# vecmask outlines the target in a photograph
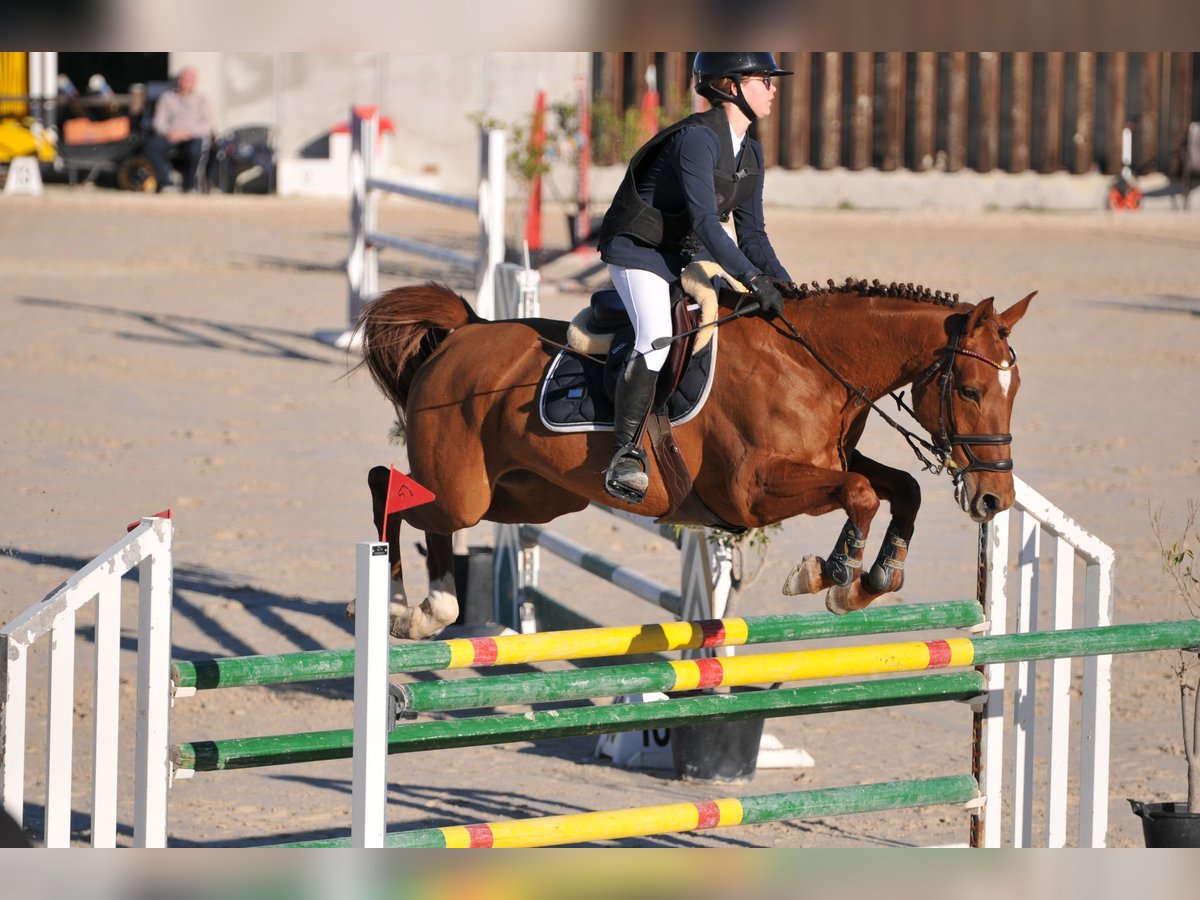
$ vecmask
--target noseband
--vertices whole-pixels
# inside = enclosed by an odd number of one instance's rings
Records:
[[[924,377],[929,379],[937,372],[939,381],[938,436],[937,451],[945,466],[952,469],[952,475],[956,483],[966,473],[974,471],[1009,472],[1013,470],[1013,458],[986,460],[979,460],[972,451],[972,446],[1009,446],[1012,442],[1012,433],[961,435],[955,431],[952,414],[951,395],[953,390],[954,372],[953,360],[956,355],[964,355],[983,361],[1001,371],[1010,371],[1016,364],[1016,353],[1009,347],[1010,362],[1000,363],[974,351],[959,347],[964,330],[960,329],[955,333],[942,358],[927,371]],[[967,465],[961,467],[951,461],[950,457],[955,445],[961,446],[968,461]]]

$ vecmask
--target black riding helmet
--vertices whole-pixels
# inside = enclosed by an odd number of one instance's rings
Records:
[[[739,91],[737,95],[715,89],[714,82],[725,77],[731,78],[740,84],[741,77],[752,75],[791,75],[793,71],[780,68],[770,52],[701,52],[696,55],[693,67],[696,91],[710,101],[717,100],[732,102],[753,122],[757,117]]]

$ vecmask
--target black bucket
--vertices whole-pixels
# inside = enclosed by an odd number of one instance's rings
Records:
[[[1145,844],[1147,848],[1200,848],[1200,814],[1188,813],[1188,804],[1172,802],[1158,803],[1143,803],[1130,799],[1130,803],[1134,813],[1140,817],[1142,822]]]
[[[755,775],[764,722],[762,717],[750,720],[719,722],[709,724],[671,728],[671,748],[675,774],[680,779],[691,781],[726,782],[743,782],[751,780]],[[711,690],[671,692],[672,699],[710,694]],[[761,689],[754,687],[735,687],[733,693]]]

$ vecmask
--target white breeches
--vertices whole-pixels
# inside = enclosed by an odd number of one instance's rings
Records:
[[[667,281],[648,271],[609,264],[608,271],[632,322],[634,330],[634,351],[642,355],[648,370],[652,372],[660,371],[668,355],[668,348],[654,349],[651,342],[660,337],[671,337],[673,331],[670,308],[670,287]]]

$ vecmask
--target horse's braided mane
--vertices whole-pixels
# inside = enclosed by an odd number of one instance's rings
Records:
[[[866,297],[881,296],[931,303],[952,307],[959,301],[959,295],[939,290],[935,291],[920,285],[892,282],[886,285],[877,279],[869,281],[848,276],[843,283],[839,284],[828,278],[824,287],[816,279],[811,283],[800,283],[787,292],[787,296],[802,299],[819,294],[849,294]]]

